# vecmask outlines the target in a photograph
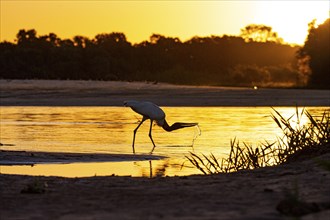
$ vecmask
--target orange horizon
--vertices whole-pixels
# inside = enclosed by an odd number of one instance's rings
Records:
[[[217,36],[230,35],[239,36],[241,29],[250,24],[263,24],[271,27],[286,43],[302,45],[306,39],[309,22],[316,18],[318,23],[323,23],[329,16],[329,1],[282,1],[278,2],[270,1],[152,1],[68,1],[6,1],[1,1],[1,27],[0,42],[6,41],[13,42],[19,29],[35,29],[40,36],[55,32],[61,39],[71,39],[75,36],[80,35],[90,38],[94,38],[97,34],[119,32],[124,33],[128,41],[133,43],[139,43],[148,39],[154,33],[163,35],[167,37],[178,37],[183,42],[195,36],[204,37],[213,35]]]

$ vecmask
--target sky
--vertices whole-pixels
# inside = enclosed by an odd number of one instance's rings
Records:
[[[71,38],[77,35],[93,38],[98,34],[116,32],[121,32],[125,34],[129,42],[138,43],[149,39],[152,34],[159,34],[169,37],[179,37],[183,42],[195,36],[204,37],[214,35],[239,35],[241,29],[250,24],[263,24],[272,27],[285,42],[295,44],[303,44],[308,33],[308,23],[315,19],[319,24],[324,22],[329,16],[330,0],[291,1],[277,0],[278,1],[246,0],[240,1],[236,0],[190,1],[186,0],[168,1],[143,1],[133,0],[129,1],[99,0],[33,0],[1,0],[0,41],[7,41],[14,42],[16,35],[20,29],[35,29],[38,36],[53,33],[62,39]]]

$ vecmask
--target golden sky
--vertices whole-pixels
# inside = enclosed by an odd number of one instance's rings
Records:
[[[92,38],[99,33],[123,32],[131,43],[139,43],[148,39],[154,33],[160,34],[170,37],[178,37],[183,41],[187,40],[194,36],[227,35],[239,35],[240,29],[249,24],[264,24],[270,26],[288,43],[303,44],[307,35],[308,23],[316,17],[318,23],[323,23],[329,16],[329,0],[291,1],[278,0],[268,1],[237,0],[191,1],[184,0],[178,1],[142,1],[84,0],[37,0],[33,1],[27,0],[1,0],[1,30],[0,40],[14,41],[19,29],[36,29],[39,36],[52,32],[56,34],[62,39],[80,35]]]

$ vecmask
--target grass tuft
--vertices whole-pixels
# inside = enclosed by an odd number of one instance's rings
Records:
[[[241,170],[247,170],[261,167],[277,165],[283,163],[303,159],[301,158],[315,156],[330,151],[330,121],[329,110],[325,110],[321,117],[312,116],[308,111],[304,109],[299,113],[299,110],[297,106],[295,114],[285,119],[278,111],[272,108],[274,112],[271,116],[274,121],[282,131],[283,135],[282,137],[278,137],[276,141],[272,143],[266,142],[262,143],[256,148],[243,142],[243,146],[239,144],[239,141],[234,138],[230,143],[230,151],[227,158],[217,159],[212,153],[208,156],[202,154],[201,156],[191,152],[190,155],[186,157],[192,164],[204,174],[209,174],[235,172]],[[302,123],[302,117],[307,115],[308,123]],[[295,123],[292,122],[295,116]]]

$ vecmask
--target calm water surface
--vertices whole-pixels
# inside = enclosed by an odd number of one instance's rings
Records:
[[[268,107],[164,107],[169,125],[175,122],[199,122],[199,129],[194,127],[168,132],[157,126],[153,126],[153,138],[157,146],[153,155],[161,155],[169,158],[157,161],[81,163],[67,164],[45,164],[32,166],[0,166],[1,173],[10,173],[36,175],[52,175],[69,177],[103,175],[126,175],[139,176],[162,175],[179,175],[198,174],[198,170],[190,166],[185,157],[192,151],[198,154],[206,154],[213,153],[220,158],[225,157],[229,150],[231,139],[237,138],[240,142],[244,142],[254,146],[266,140],[270,142],[275,141],[277,136],[281,136],[281,131],[276,125],[271,118],[272,109]],[[131,154],[133,131],[138,124],[141,117],[128,108],[122,107],[1,107],[1,143],[15,145],[13,146],[1,146],[1,149],[12,150],[89,153],[119,153]],[[139,129],[136,138],[135,149],[138,154],[148,154],[153,147],[148,136],[150,122],[146,121]],[[295,107],[277,107],[276,109],[287,117],[295,113]],[[321,115],[327,107],[310,107],[306,109],[313,115]]]

